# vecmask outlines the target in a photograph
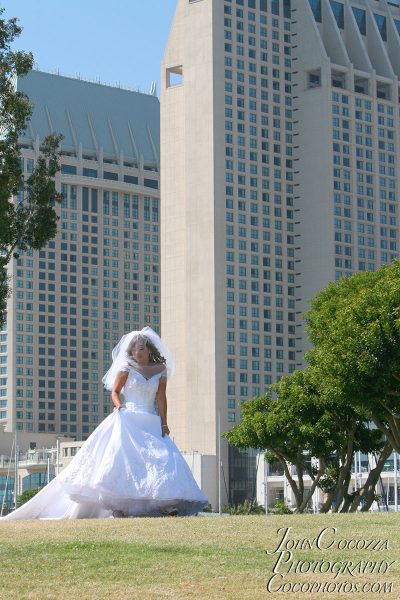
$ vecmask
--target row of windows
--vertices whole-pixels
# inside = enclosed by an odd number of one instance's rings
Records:
[[[251,227],[256,227],[271,228],[271,219],[268,217],[264,217],[260,218],[257,216],[250,215],[250,219],[248,219],[248,216],[242,212],[235,213],[226,211],[225,216],[226,222],[236,222],[244,226],[247,222]],[[275,229],[281,230],[283,222],[284,221],[275,219],[274,221]],[[283,217],[281,209],[275,207],[274,214],[277,217]],[[289,219],[293,219],[293,211],[289,210],[286,211],[286,215]],[[291,231],[291,227],[294,223],[287,223],[288,231]]]
[[[262,323],[258,320],[249,321],[245,319],[238,319],[237,321],[233,318],[227,318],[226,323],[227,329],[235,329],[237,326],[239,329],[246,330],[251,329],[251,331],[258,331],[261,329],[265,332],[272,332],[272,323],[265,321]],[[282,334],[284,333],[284,325],[281,323],[275,323],[275,333]],[[287,331],[289,335],[295,335],[295,325],[287,325]],[[294,321],[294,318],[291,320]],[[283,318],[280,320],[284,320]]]
[[[364,112],[356,108],[354,112],[354,118],[360,121],[364,121],[367,123],[373,123],[373,114],[370,112]],[[350,109],[346,106],[341,107],[337,104],[332,104],[332,115],[340,115],[343,117],[350,117]],[[394,121],[393,117],[385,117],[378,114],[376,118],[376,123],[379,125],[386,126],[392,128],[394,127]]]
[[[367,35],[367,10],[358,7],[352,6],[352,13],[345,13],[344,3],[333,0],[329,0],[330,6],[338,27],[341,29],[345,28],[346,19],[354,18],[361,35]],[[387,16],[377,13],[373,13],[374,19],[383,41],[387,42]],[[322,23],[322,0],[309,0],[310,4],[315,20]],[[400,19],[393,19],[395,26],[400,34]]]
[[[355,137],[355,141],[357,145],[365,146],[369,147],[373,147],[373,138],[369,135],[363,135],[357,134]],[[333,129],[333,139],[336,140],[350,141],[350,135],[348,132],[344,131],[341,132],[339,129]],[[387,137],[387,139],[394,140],[394,130],[386,130],[382,128],[378,128],[378,136],[382,138]]]
[[[249,257],[245,254],[240,253],[235,258],[235,253],[228,251],[226,254],[226,262],[233,262],[237,261],[239,263],[244,264],[248,263],[252,265],[258,265],[262,262],[258,255],[252,255]],[[284,268],[284,260],[276,258],[274,265],[276,269],[280,269]],[[286,266],[288,270],[294,270],[294,261],[288,260]],[[263,266],[271,266],[271,263],[270,259],[263,258]]]
[[[234,358],[227,358],[227,369],[235,369],[237,365],[240,370],[246,370],[250,369],[254,371],[259,371],[261,367],[266,370],[270,370],[270,364],[272,363],[260,363],[260,361],[252,360],[250,366],[250,361],[246,359],[241,359],[237,360]],[[282,360],[284,359],[284,350],[276,350],[275,353],[276,358]],[[272,352],[270,348],[264,350],[264,358],[271,358]],[[289,360],[296,360],[296,355],[295,351],[289,351],[288,356]]]
[[[129,184],[138,185],[140,179],[136,176],[124,174],[121,180],[118,172],[103,171],[101,178],[106,180],[117,181],[122,181]],[[78,170],[77,166],[63,163],[61,166],[61,174],[78,175]],[[82,167],[82,174],[84,177],[99,178],[99,173],[97,169]],[[158,180],[144,178],[143,183],[144,187],[150,187],[148,188],[159,189]]]
[[[235,0],[237,6],[246,6],[250,9],[254,9],[258,8],[261,12],[267,12],[269,4],[269,9],[272,14],[277,16],[281,15],[285,18],[290,19],[291,15],[291,0]],[[232,3],[232,0],[225,0],[226,4],[224,6],[225,13],[230,14],[231,7],[228,5]],[[260,15],[261,22],[265,22],[266,17],[264,15]],[[251,19],[255,21],[255,13],[248,12],[252,15]]]
[[[365,238],[365,236],[358,236],[357,240],[359,246],[367,246],[373,249],[376,245],[375,238]],[[380,248],[385,250],[389,249],[394,252],[397,251],[397,242],[393,241],[387,242],[389,241],[385,239],[380,239]],[[391,255],[391,260],[394,260],[396,257],[396,255]],[[386,258],[382,258],[386,263],[387,259],[387,254],[385,253]],[[351,244],[351,239],[349,240],[344,240]],[[386,232],[384,237],[387,237],[387,232]],[[335,232],[335,238],[337,237],[336,234],[338,232]],[[336,241],[341,241],[340,239],[336,239]],[[359,252],[363,252],[360,249]]]
[[[257,229],[250,229],[250,237],[255,240],[255,239],[259,239],[259,233],[262,234],[262,238],[265,242],[270,240],[270,232],[266,230],[271,228],[270,219],[262,219],[262,226],[264,229],[262,232]],[[294,232],[294,224],[290,222],[284,222],[280,220],[274,219],[274,228],[279,231],[282,230],[285,224],[288,232]],[[239,226],[237,228],[237,235],[240,237],[248,237],[248,231],[247,227]],[[234,235],[233,231],[235,226],[232,225],[226,225],[226,235]],[[234,222],[232,217],[228,212],[226,215],[226,221],[229,223]],[[282,240],[282,235],[280,234],[280,238],[276,237],[275,241],[281,244]],[[342,187],[346,190],[346,184]],[[341,189],[338,185],[335,189]]]
[[[25,173],[30,174],[33,172],[34,166],[34,161],[33,159],[20,157],[20,168],[22,172],[27,172]]]
[[[367,258],[370,260],[376,260],[376,254],[375,250],[370,250],[366,251],[365,248],[358,248],[357,254],[359,258]],[[352,256],[353,250],[351,246],[335,245],[335,254],[341,255],[344,254],[347,256]]]
[[[234,371],[228,371],[227,385],[228,389],[234,388],[236,383],[245,384],[250,383],[255,384],[259,384],[263,381],[266,384],[271,383],[271,377],[270,373],[274,371],[277,373],[292,372],[294,371],[295,363],[287,363],[286,370],[283,362],[278,362],[273,364],[269,362],[264,363],[265,368],[263,374],[255,373],[249,374],[251,373],[240,372],[237,377]],[[240,385],[240,395],[242,396],[246,394],[245,390],[246,386]],[[227,394],[236,395],[232,391]]]
[[[110,214],[110,204],[112,216],[118,216],[119,209],[123,210],[125,218],[133,216],[138,219],[139,208],[143,208],[143,216],[145,220],[150,218],[148,215],[151,207],[153,214],[158,212],[159,202],[157,198],[144,197],[142,202],[139,203],[139,196],[125,193],[103,191],[103,214],[106,215]],[[98,212],[98,190],[95,188],[90,188],[83,186],[82,190],[81,207],[82,211],[96,213]],[[63,199],[61,204],[61,208],[77,209],[77,187],[73,185],[68,186],[63,183],[61,189],[63,195]],[[71,213],[70,218],[74,218],[74,213]]]
[[[247,25],[247,32],[252,35],[247,37],[247,41],[248,45],[254,47],[257,45],[256,38],[253,36],[257,35],[257,28],[253,21],[249,21]],[[267,27],[261,25],[258,31],[260,36],[259,47],[264,50],[268,48],[268,40],[267,42],[268,33]],[[224,28],[232,28],[233,22],[231,17],[224,17]],[[272,29],[271,36],[272,40],[280,40],[280,31],[276,29]],[[236,27],[237,31],[245,31],[245,26],[244,22],[238,19],[236,22]],[[246,40],[243,34],[236,34],[236,41],[241,44],[245,44]],[[272,50],[275,52],[280,52],[280,47],[278,41],[272,41]],[[291,38],[290,34],[284,33],[283,40],[285,44],[290,44]],[[232,38],[231,32],[225,29],[224,34],[225,39],[231,40]],[[285,53],[290,55],[290,47],[284,45]],[[225,51],[227,51],[228,44],[225,44]]]
[[[276,256],[284,256],[284,250],[283,246],[277,245],[271,247],[271,244],[267,244],[263,243],[262,245],[257,242],[251,242],[248,248],[247,240],[236,240],[233,238],[226,238],[226,248],[230,248],[233,249],[236,245],[240,251],[244,251],[249,250],[252,252],[260,252],[264,255],[270,255],[272,250],[274,251]],[[294,257],[294,248],[290,247],[286,247],[286,252],[287,256]],[[265,267],[270,265],[270,257],[264,256],[263,259]],[[293,236],[287,236],[287,244],[293,244],[294,240]]]
[[[33,289],[33,282],[28,280],[18,279],[17,282],[17,288]],[[143,273],[143,282],[149,282],[152,280],[154,284],[159,282],[159,277],[156,273],[151,276],[147,273]],[[46,290],[46,283],[43,282],[39,282],[39,290]],[[62,274],[60,278],[61,282],[67,282],[69,276]],[[69,280],[72,283],[76,283],[77,279],[76,275],[70,275]],[[51,283],[47,284],[49,291],[55,291],[55,284]],[[139,278],[139,273],[131,273],[132,279],[137,281]],[[55,281],[55,273],[48,273],[48,279],[54,281]],[[33,292],[25,292],[27,299],[33,299]],[[134,283],[132,285],[132,289],[136,291],[138,290],[138,284]],[[91,302],[92,306],[97,306],[97,300],[92,298]],[[133,299],[131,295],[125,293],[124,297],[128,300]],[[144,288],[145,292],[151,289],[147,287],[150,283],[145,283]],[[108,297],[109,292],[105,289],[103,292],[104,297]],[[118,298],[118,294],[113,291],[113,298]],[[93,288],[93,295],[97,295],[97,290]],[[88,273],[88,270],[81,269],[83,273]],[[39,278],[45,278],[40,276],[45,273],[39,272]],[[16,295],[25,293],[18,290]],[[157,292],[156,286],[153,286],[153,291]],[[25,276],[22,273],[20,277]],[[64,293],[68,293],[66,289]]]
[[[365,220],[369,222],[375,222],[375,217],[374,213],[370,212],[366,212],[358,210],[356,214],[358,220]],[[346,218],[351,218],[352,214],[351,209],[347,209],[336,206],[334,210],[335,216],[343,216]],[[379,218],[381,224],[388,224],[392,226],[396,226],[397,222],[396,217],[392,216],[388,218],[385,214],[381,214]]]
[[[249,389],[248,386],[238,386],[240,393],[240,397],[247,398],[250,391],[252,396],[259,396],[261,391],[259,387],[253,387]],[[237,396],[236,391],[236,385],[231,384],[227,386],[227,396]],[[285,373],[285,368],[283,363],[277,363],[276,367],[276,373]],[[272,379],[271,375],[264,375],[264,385],[268,386],[272,384]],[[290,364],[292,365],[288,365],[288,371],[292,373],[295,369],[295,365]],[[277,377],[277,381],[281,378]]]
[[[290,47],[284,47],[285,59],[277,54],[272,54],[272,59],[268,57],[268,53],[264,50],[258,51],[249,47],[246,54],[244,46],[236,45],[236,56],[243,57],[247,56],[250,60],[246,65],[246,70],[252,73],[257,73],[257,65],[252,61],[258,58],[261,62],[266,63],[270,61],[272,65],[279,65],[283,64],[284,68],[290,69],[292,65],[292,60],[286,56],[290,56]],[[272,76],[277,79],[281,77],[288,81],[291,81],[291,72],[282,70],[272,69]],[[237,59],[236,64],[238,71],[237,75],[245,75],[238,72],[245,70],[245,64],[244,59]],[[233,54],[233,45],[230,43],[224,43],[224,51],[228,54]],[[233,60],[231,56],[225,56],[225,66],[229,67],[233,67]],[[261,65],[260,70],[261,75],[268,75],[268,67]],[[248,38],[249,44],[255,46],[255,38]],[[259,46],[266,48],[266,43],[261,42]],[[225,39],[231,39],[231,36],[225,33]],[[238,77],[239,82],[245,79]],[[276,51],[279,51],[279,45],[276,44],[277,48]],[[249,43],[254,39],[254,44]],[[243,37],[238,34],[237,38]],[[232,79],[229,75],[227,78]]]
[[[248,356],[249,353],[253,357],[259,357],[261,353],[266,358],[271,358],[272,354],[271,348],[264,348],[264,352],[259,346],[255,347],[253,346],[250,348],[244,345],[240,345],[238,348],[235,345],[229,344],[227,346],[227,355],[230,356],[237,354],[241,356]],[[274,339],[274,345],[279,347],[283,347],[285,341],[283,337],[277,336]],[[288,338],[287,345],[291,348],[295,348],[295,338]],[[267,339],[268,343],[265,343],[265,346],[272,346],[272,336],[263,336]],[[240,336],[241,338],[245,335],[247,340],[247,334],[244,334],[241,331]],[[243,344],[242,339],[241,339],[239,344]],[[284,350],[279,350],[280,354]],[[279,354],[278,358],[282,355]],[[293,354],[290,356],[294,356]]]
[[[262,296],[261,298],[258,293],[257,295],[251,294],[251,304],[256,305],[261,304],[261,299],[263,306],[271,306],[272,302],[271,296]],[[240,292],[238,295],[238,302],[241,304],[247,304],[249,296],[247,293]],[[278,296],[275,299],[275,306],[279,308],[284,308],[284,299]],[[227,295],[226,296],[227,302],[234,302],[235,298],[235,293],[231,291],[227,291]],[[290,310],[295,308],[295,300],[288,298],[287,301],[287,306]],[[229,314],[234,314],[234,309],[229,309],[230,304],[226,306]],[[241,312],[240,314],[243,316]]]
[[[33,300],[34,296],[34,292],[25,292],[18,290],[15,295],[19,299],[24,299]],[[69,286],[62,285],[60,291],[63,293],[76,294],[76,286]],[[151,288],[154,293],[159,293],[159,286],[155,285],[151,286],[148,284],[144,284],[144,292],[151,292]],[[138,300],[138,294],[124,294],[124,300]],[[58,297],[52,294],[47,294],[47,302],[59,302]],[[91,307],[98,307],[98,300],[94,297],[91,301]],[[46,301],[46,294],[39,294],[39,301]],[[55,291],[55,285],[49,283],[48,286],[49,291]],[[145,294],[144,299],[145,302],[150,302],[150,295]],[[108,308],[110,304],[109,301],[104,301],[103,304],[104,308]],[[41,283],[40,282],[39,289],[44,290],[46,289],[45,284]],[[88,278],[82,278],[82,284],[88,284]],[[61,301],[66,303],[68,301],[67,297],[61,296]],[[112,304],[113,308],[118,308],[118,302],[113,302]],[[22,304],[17,303],[17,309],[23,309]],[[61,319],[61,323],[67,323],[66,318],[62,317]],[[126,309],[130,308],[130,304],[125,304]],[[91,285],[95,285],[93,279],[91,279]],[[139,288],[138,284],[134,284],[136,285],[135,289],[138,290]],[[135,274],[135,279],[138,279],[137,274]],[[112,271],[113,277],[116,272]],[[118,277],[116,273],[114,277]],[[136,308],[137,304],[133,306]]]
[[[264,282],[262,286],[260,286],[260,283],[256,281],[251,281],[249,286],[252,292],[259,292],[261,288],[265,295],[271,293],[271,284]],[[241,279],[236,282],[237,287],[241,290],[247,290],[247,280]],[[235,285],[235,279],[229,277],[226,281],[226,286],[228,290],[234,289]],[[275,284],[275,294],[283,294],[284,286],[280,284]],[[289,285],[286,293],[290,296],[295,296],[295,288]],[[335,241],[341,241],[341,238],[336,240],[336,236],[341,236],[341,233],[342,232],[335,232]],[[344,243],[351,243],[351,234],[344,234],[350,237],[350,242],[346,239]]]
[[[242,83],[236,86],[236,93],[243,96],[247,94],[251,97],[256,98],[257,94],[256,88],[258,81],[256,75],[248,74],[248,82],[249,86],[255,86],[246,88],[244,84],[245,81],[244,74],[237,70],[236,75],[237,81]],[[281,88],[281,81],[272,81],[272,88],[275,92],[284,91],[288,94],[291,94],[291,84],[286,84]],[[225,92],[233,93],[233,85],[231,82],[232,78],[233,80],[232,71],[226,70]],[[265,77],[261,77],[259,81],[261,87],[265,90],[270,87],[268,79]],[[276,80],[281,76],[280,70],[276,69]],[[267,74],[267,67],[260,67],[263,73]],[[286,81],[290,81],[290,74],[288,72],[285,76]],[[265,121],[267,123],[266,117],[262,117],[261,122]]]
[[[352,231],[352,222],[350,221],[335,218],[334,222],[335,226],[335,229],[344,229],[347,231]],[[363,233],[367,230],[367,234],[375,234],[375,229],[374,225],[367,225],[366,229],[364,223],[357,223],[357,230],[359,233]],[[397,237],[397,229],[389,229],[386,227],[381,227],[380,230],[381,235],[386,236],[389,230],[390,234],[390,237]],[[351,239],[351,234],[345,234],[349,236],[349,239]]]
[[[260,309],[257,307],[251,307],[244,306],[235,307],[235,305],[227,304],[227,315],[235,315],[236,313],[241,317],[250,315],[251,312],[251,318],[259,318],[261,314],[264,319],[270,320],[272,317],[272,311],[269,309],[265,309],[260,312]],[[276,320],[283,320],[285,315],[289,321],[295,321],[295,314],[290,312],[286,313],[282,310],[275,310],[275,316]]]
[[[377,133],[378,137],[383,138],[387,137],[388,139],[393,140],[394,138],[394,130],[390,129],[385,129],[381,127],[377,127]],[[341,127],[344,129],[350,129],[350,121],[346,119],[340,119],[336,117],[332,119],[332,125],[336,128]],[[372,146],[372,138],[368,135],[364,136],[360,135],[356,135],[355,138],[357,144],[361,145]],[[365,133],[372,134],[372,126],[365,126]],[[335,129],[334,130],[334,137],[340,139],[340,131]],[[342,138],[348,140],[350,139],[348,134],[346,132],[346,137],[344,137],[344,132],[342,132]],[[356,124],[356,131],[363,129]]]

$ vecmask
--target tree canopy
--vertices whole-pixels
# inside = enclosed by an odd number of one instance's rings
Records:
[[[330,284],[316,295],[306,316],[307,329],[313,348],[306,354],[306,359],[318,373],[326,396],[343,401],[373,422],[386,437],[392,446],[400,453],[400,260],[395,260],[390,267],[385,265],[373,273],[359,273]]]
[[[303,512],[318,487],[326,496],[321,510],[328,511],[335,501],[334,510],[355,510],[362,499],[369,498],[373,478],[369,479],[365,494],[363,490],[351,495],[348,491],[355,451],[385,453],[384,460],[392,450],[390,444],[386,446],[379,431],[370,429],[363,416],[337,398],[330,398],[325,396],[315,371],[309,367],[284,377],[261,397],[257,397],[242,403],[242,421],[223,434],[231,444],[240,448],[250,447],[266,451],[266,457],[270,460],[276,460],[281,464],[296,501],[296,511]],[[311,479],[311,487],[305,485],[305,475]],[[385,460],[374,474],[379,476]],[[295,474],[291,468],[291,464],[295,466]]]
[[[42,488],[43,487],[38,487],[34,488],[30,488],[21,493],[18,497],[18,507],[22,506],[24,504],[33,498]]]

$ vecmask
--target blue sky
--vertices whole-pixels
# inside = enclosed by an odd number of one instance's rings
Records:
[[[145,92],[150,90],[151,82],[155,80],[159,92],[160,65],[176,5],[176,0],[89,0],[0,0],[0,6],[5,8],[4,18],[17,17],[24,30],[14,45],[14,49],[31,50],[40,69],[53,72],[59,70],[60,74],[74,76],[78,74],[83,78],[95,80],[100,77],[101,82],[111,84],[120,83],[122,87],[137,88]]]

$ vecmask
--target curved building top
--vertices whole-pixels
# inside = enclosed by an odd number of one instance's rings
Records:
[[[22,144],[34,144],[35,140],[43,140],[49,133],[62,133],[64,137],[61,147],[64,152],[76,155],[87,155],[99,158],[100,153],[108,160],[131,160],[138,163],[159,164],[160,130],[160,108],[158,98],[153,95],[69,77],[33,70],[28,75],[17,79],[17,89],[27,94],[34,108],[30,123],[20,140]]]

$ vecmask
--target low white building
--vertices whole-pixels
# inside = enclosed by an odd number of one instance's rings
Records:
[[[266,508],[267,512],[272,509],[277,501],[284,501],[289,508],[294,509],[296,505],[293,492],[281,466],[277,463],[270,463],[264,460],[264,454],[262,451],[257,458],[258,467],[257,472],[257,492],[256,496],[257,502]],[[386,462],[379,481],[376,487],[376,494],[380,497],[378,502],[374,502],[371,511],[398,511],[400,507],[400,458],[398,454],[393,452]],[[350,493],[359,488],[364,484],[368,476],[369,470],[375,467],[375,456],[358,453],[354,462],[351,482],[349,488]],[[322,492],[317,489],[312,497],[310,509],[314,512],[318,512],[324,500]],[[311,480],[310,476],[304,476],[306,493],[311,487]],[[291,474],[297,482],[296,469],[292,464],[291,469]]]

